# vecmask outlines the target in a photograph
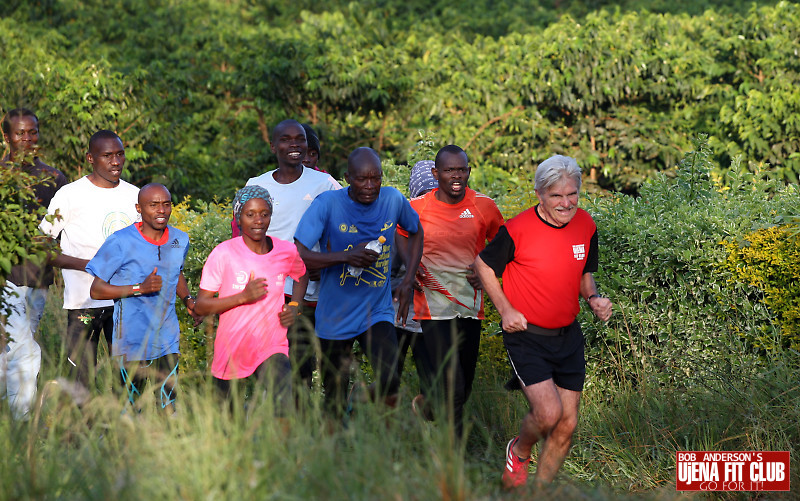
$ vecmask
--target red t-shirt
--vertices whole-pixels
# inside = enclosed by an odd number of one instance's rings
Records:
[[[524,314],[529,323],[548,329],[556,329],[572,324],[579,311],[580,282],[584,273],[596,271],[598,259],[596,225],[588,213],[581,208],[566,226],[558,228],[543,221],[536,212],[536,207],[532,207],[506,222],[495,238],[481,254],[482,260],[503,278],[503,290],[513,307]]]
[[[495,235],[504,222],[502,215],[492,199],[469,188],[466,189],[465,197],[458,204],[449,204],[438,200],[435,195],[438,189],[411,200],[411,205],[419,215],[424,234],[422,259],[418,270],[417,279],[423,291],[414,290],[414,320],[444,320],[458,317],[483,319],[483,294],[471,286],[467,280],[468,269],[478,254]],[[403,229],[398,229],[401,234],[406,235]]]

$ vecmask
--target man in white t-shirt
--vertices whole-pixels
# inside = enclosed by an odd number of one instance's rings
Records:
[[[138,188],[120,179],[125,160],[124,146],[118,135],[110,130],[99,130],[90,139],[87,160],[92,167],[92,173],[61,188],[52,199],[48,208],[48,215],[59,214],[51,221],[43,220],[40,227],[45,233],[60,240],[61,253],[51,260],[52,264],[61,268],[64,281],[64,309],[68,310],[67,323],[66,347],[74,378],[88,387],[93,375],[101,330],[110,349],[112,343],[113,321],[113,300],[91,300],[90,291],[93,277],[85,271],[85,267],[109,235],[137,221],[139,216],[136,210]]]
[[[302,162],[307,154],[307,142],[305,130],[300,123],[294,120],[284,120],[273,128],[271,139],[271,150],[277,156],[278,168],[248,180],[247,185],[257,185],[267,189],[273,198],[273,214],[267,234],[293,243],[295,231],[301,218],[316,197],[325,191],[341,189],[341,185],[330,175],[304,166]],[[314,310],[318,296],[319,270],[309,270],[309,277],[317,279],[309,282],[304,305],[305,316],[312,324],[303,326],[304,322],[296,322],[289,333],[290,353],[293,365],[298,371],[300,377],[306,385],[310,386],[314,363],[312,339],[315,335],[313,329]],[[287,277],[284,291],[287,303],[291,298],[293,281]]]

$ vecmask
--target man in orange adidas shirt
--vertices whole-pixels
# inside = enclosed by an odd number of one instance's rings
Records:
[[[433,403],[434,413],[446,411],[447,420],[452,419],[456,436],[460,438],[463,432],[463,409],[471,391],[480,345],[481,321],[484,317],[482,286],[472,267],[475,257],[495,235],[504,222],[502,215],[492,199],[469,188],[470,167],[467,154],[457,145],[447,145],[437,152],[432,173],[438,182],[438,188],[424,195],[411,200],[411,206],[418,212],[425,235],[422,258],[417,274],[420,290],[415,290],[414,301],[415,320],[420,321],[424,334],[416,341],[423,343],[428,355],[434,378],[429,388],[423,390],[424,397]]]

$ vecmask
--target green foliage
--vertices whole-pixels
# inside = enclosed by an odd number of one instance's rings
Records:
[[[800,351],[800,245],[787,226],[774,226],[745,235],[739,243],[735,240],[725,241],[724,245],[729,254],[724,267],[738,283],[749,286],[763,296],[764,304],[777,316],[781,329],[780,345]],[[774,336],[756,331],[749,333],[748,340],[758,347],[768,350],[774,350],[776,340]]]
[[[418,130],[418,139],[416,143],[416,146],[408,157],[407,164],[412,168],[417,162],[425,160],[434,160],[439,149],[446,145],[442,144],[439,144],[435,132],[431,130]]]
[[[0,8],[0,25],[8,42],[0,49],[0,76],[7,84],[2,107],[30,106],[41,114],[43,142],[52,162],[73,178],[80,173],[88,134],[103,126],[121,132],[129,150],[129,178],[136,183],[164,181],[178,197],[188,194],[207,200],[232,193],[249,178],[274,164],[268,147],[270,126],[289,116],[310,122],[322,135],[322,165],[336,176],[343,171],[347,154],[356,146],[372,146],[390,161],[401,165],[420,138],[418,130],[436,130],[441,144],[454,143],[466,148],[474,165],[497,180],[515,179],[555,152],[569,155],[594,172],[601,187],[634,192],[657,172],[671,173],[697,130],[708,131],[715,174],[720,177],[740,153],[748,160],[734,168],[766,173],[781,181],[796,181],[800,170],[800,105],[794,89],[800,77],[795,55],[800,48],[800,9],[796,3],[694,2],[689,6],[672,2],[565,2],[544,0],[523,2],[385,1],[312,3],[305,0],[288,8],[280,2],[124,0],[114,4],[96,1],[37,2]]]
[[[729,175],[724,189],[710,179],[707,173],[714,170],[706,143],[702,137],[695,142],[699,150],[686,154],[675,180],[664,177],[645,183],[638,198],[622,195],[595,199],[588,207],[598,225],[602,263],[596,277],[600,288],[615,303],[616,313],[607,324],[599,324],[585,316],[584,323],[590,352],[600,366],[610,366],[623,360],[634,361],[644,369],[654,366],[659,369],[648,374],[659,382],[673,384],[677,374],[698,364],[712,364],[719,353],[727,350],[724,339],[714,333],[735,332],[752,339],[759,336],[778,338],[781,330],[774,324],[775,316],[751,286],[740,282],[725,264],[729,253],[719,242],[726,240],[736,241],[756,228],[771,225],[777,214],[797,213],[798,196],[794,188],[779,188],[774,182],[761,180],[751,175]]]
[[[37,227],[47,211],[43,208],[30,212],[29,207],[36,205],[36,198],[32,187],[44,181],[23,171],[18,164],[0,165],[0,205],[3,209],[0,213],[0,284],[4,283],[13,266],[29,261],[40,264],[46,260],[47,252],[50,248],[50,240],[42,235]],[[3,298],[0,294],[0,313],[5,306]]]
[[[0,114],[17,107],[28,107],[38,115],[41,135],[39,155],[48,163],[60,169],[72,180],[85,174],[85,157],[88,147],[88,140],[95,131],[105,128],[115,130],[124,138],[128,160],[126,176],[138,184],[150,181],[150,176],[142,167],[149,155],[144,146],[160,126],[152,122],[136,92],[145,84],[142,73],[136,70],[124,74],[112,68],[112,64],[102,57],[89,60],[65,58],[63,53],[64,37],[55,30],[43,30],[23,25],[11,19],[0,18],[0,29],[5,35],[4,42],[0,48],[0,57],[5,62],[0,69],[0,77],[4,83],[3,101],[0,105]]]
[[[186,232],[190,240],[190,249],[184,264],[184,274],[191,291],[198,291],[203,266],[209,254],[218,244],[231,237],[231,224],[233,212],[230,202],[198,202],[193,208],[191,199],[187,199],[173,206],[170,224]],[[179,317],[181,329],[181,370],[190,372],[197,371],[204,372],[213,357],[213,341],[215,333],[215,319],[207,318],[201,326],[195,327],[192,319],[183,309],[179,309]]]

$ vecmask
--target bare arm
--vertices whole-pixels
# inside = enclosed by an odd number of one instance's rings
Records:
[[[191,296],[191,293],[189,289],[188,284],[182,271],[179,276],[178,282],[176,290],[177,295],[182,299],[188,296]]]
[[[527,330],[527,320],[524,315],[513,307],[503,291],[499,281],[495,275],[494,270],[490,267],[478,256],[473,264],[474,269],[480,280],[484,289],[500,314],[502,321],[501,325],[504,331],[509,332],[517,332]]]
[[[607,321],[610,317],[612,313],[612,303],[609,299],[598,295],[596,284],[592,273],[588,272],[583,274],[580,285],[580,294],[585,299],[596,316],[603,321]]]
[[[90,290],[90,298],[99,300],[117,299],[137,295],[136,289],[138,286],[138,294],[143,295],[151,294],[160,291],[162,284],[162,279],[157,273],[157,267],[151,272],[141,284],[121,285],[112,285],[98,277],[94,277]]]
[[[196,299],[191,296],[191,292],[189,286],[182,271],[179,276],[176,292],[183,302],[187,310],[194,320],[194,325],[197,326],[203,321],[204,316],[196,313],[194,309],[195,307]]]
[[[59,268],[76,270],[85,272],[85,268],[88,264],[90,260],[75,257],[63,254],[58,242],[58,238],[53,238],[48,236],[54,244],[48,258],[48,264]]]
[[[417,233],[409,233],[407,242],[403,244],[405,256],[406,274],[402,281],[397,287],[394,292],[394,300],[399,302],[398,309],[397,320],[401,322],[401,325],[405,326],[408,313],[409,306],[413,297],[413,286],[423,250],[423,238],[424,238],[422,225],[420,224]]]
[[[483,289],[481,280],[477,273],[476,274],[474,263],[469,265],[467,269],[468,271],[466,278],[467,280],[474,289],[479,290]]]
[[[89,260],[74,257],[63,254],[60,251],[56,254],[51,256],[48,263],[58,268],[85,271],[85,267],[89,264]]]
[[[249,280],[244,290],[234,295],[223,297],[215,297],[216,292],[199,289],[198,296],[194,306],[195,313],[202,316],[221,313],[243,304],[253,303],[266,296],[267,292],[266,278],[255,278],[251,271]]]
[[[285,327],[289,327],[294,323],[296,318],[300,313],[299,305],[303,304],[303,302],[309,279],[307,272],[299,279],[294,281],[292,291],[292,296],[290,304],[284,305],[279,315],[280,324]]]

